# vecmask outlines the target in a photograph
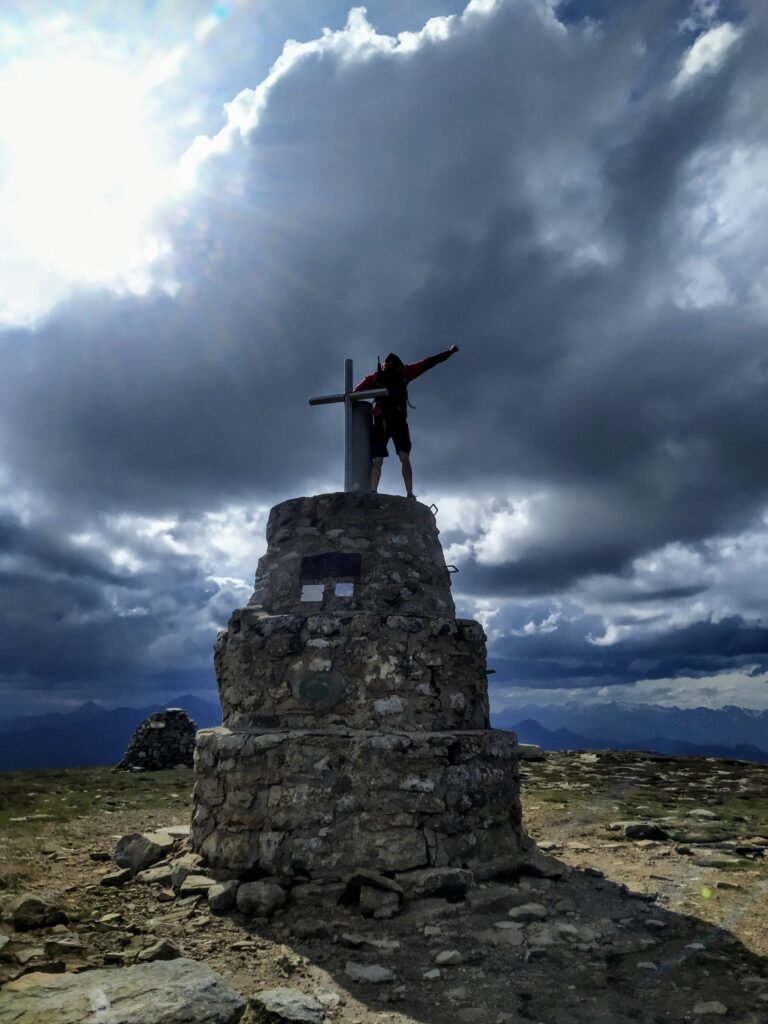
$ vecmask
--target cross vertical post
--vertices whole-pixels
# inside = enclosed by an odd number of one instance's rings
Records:
[[[308,400],[310,405],[344,403],[345,425],[344,450],[344,492],[364,493],[370,490],[370,407],[367,400],[385,397],[388,393],[386,388],[376,388],[355,393],[353,386],[353,364],[351,359],[344,359],[344,391],[340,394],[314,397]]]
[[[353,489],[352,472],[353,448],[353,402],[352,398],[353,384],[353,364],[351,359],[347,358],[344,362],[344,375],[345,439],[344,489],[346,493]]]

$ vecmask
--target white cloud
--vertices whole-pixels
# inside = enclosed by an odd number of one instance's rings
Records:
[[[531,687],[506,687],[495,694],[494,704],[500,708],[533,704],[544,707],[557,707],[567,703],[587,707],[614,701],[620,704],[650,704],[665,707],[695,708],[704,707],[715,709],[730,705],[756,710],[768,710],[768,678],[765,674],[753,676],[744,672],[724,672],[710,675],[706,679],[686,677],[644,680],[632,683],[593,688],[540,689]]]
[[[742,31],[729,22],[725,22],[702,33],[686,52],[681,62],[680,68],[672,84],[673,90],[679,90],[684,88],[701,75],[715,72],[719,67],[732,46],[741,37]]]
[[[474,551],[479,563],[486,565],[498,565],[515,561],[520,550],[529,542],[533,528],[531,506],[532,502],[529,498],[513,503],[508,507],[490,514],[481,535],[474,543]]]
[[[734,297],[722,272],[715,264],[705,259],[697,258],[690,258],[683,263],[680,269],[681,282],[677,302],[681,308],[704,309],[709,307],[728,304],[734,302]]]
[[[718,708],[731,705],[758,710],[768,710],[768,677],[764,674],[753,676],[743,672],[723,672],[707,676],[706,681],[700,678],[678,677],[671,679],[640,680],[636,683],[603,688],[587,698],[592,702],[616,700],[620,702],[656,704],[665,707],[699,707]]]

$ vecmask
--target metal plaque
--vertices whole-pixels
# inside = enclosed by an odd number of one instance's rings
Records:
[[[360,578],[362,558],[360,553],[329,552],[320,554],[303,556],[301,564],[301,583],[306,582],[324,580],[356,580]]]

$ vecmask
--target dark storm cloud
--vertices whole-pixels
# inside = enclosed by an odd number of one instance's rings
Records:
[[[62,533],[53,537],[50,524],[25,525],[7,514],[0,524],[0,685],[19,680],[29,700],[40,688],[52,694],[92,698],[139,700],[176,684],[185,689],[209,689],[212,683],[211,654],[217,625],[225,619],[240,595],[226,582],[207,576],[198,558],[160,550],[133,538],[131,557],[136,566],[115,568],[109,553],[119,551],[120,539],[113,533],[110,544],[97,535],[68,541]],[[23,697],[4,701],[4,715],[25,706]]]
[[[566,27],[538,0],[471,5],[464,15],[394,49],[356,16],[348,31],[287,52],[267,83],[232,99],[229,128],[213,143],[198,143],[197,185],[163,214],[172,250],[161,272],[178,284],[173,296],[84,294],[57,308],[37,330],[4,333],[0,384],[0,456],[14,485],[40,495],[68,522],[107,514],[194,515],[235,502],[265,503],[341,481],[340,410],[307,408],[306,396],[338,390],[343,357],[354,356],[358,378],[391,348],[410,361],[458,342],[462,353],[412,387],[417,491],[532,499],[531,526],[512,552],[502,534],[485,552],[469,544],[461,586],[474,596],[557,592],[595,574],[627,573],[634,558],[672,542],[689,543],[748,527],[768,498],[765,464],[768,363],[764,354],[765,309],[749,292],[764,264],[764,241],[753,229],[716,235],[723,212],[705,205],[741,144],[755,146],[768,109],[766,73],[759,59],[768,18],[755,6],[730,50],[683,85],[673,83],[691,38],[658,2],[627,4],[597,32],[584,19],[595,7],[569,4]],[[515,669],[544,677],[625,679],[637,660],[629,642],[598,648],[561,627],[538,638]],[[209,596],[200,565],[189,568],[191,594],[170,584],[172,607],[207,607]],[[144,623],[124,621],[126,646],[152,645]],[[687,650],[659,658],[673,674],[695,655]],[[710,661],[728,638],[709,623]],[[695,276],[701,271],[721,282],[721,300]],[[391,10],[382,31],[397,27]],[[730,665],[749,656],[731,651]],[[391,465],[384,484],[396,487]],[[169,554],[161,572],[174,573]]]
[[[0,558],[7,562],[27,564],[36,572],[48,577],[63,576],[93,581],[98,583],[125,584],[126,580],[114,571],[103,557],[95,556],[67,543],[61,536],[48,530],[26,528],[18,518],[9,514],[0,514]]]
[[[488,660],[497,673],[493,680],[494,688],[511,685],[543,689],[554,688],[593,687],[633,683],[639,679],[658,680],[680,677],[704,677],[727,671],[742,671],[753,674],[768,672],[768,628],[751,626],[738,616],[715,622],[698,622],[678,630],[666,630],[605,645],[591,643],[585,634],[586,618],[572,624],[563,624],[554,632],[509,637],[495,645],[496,655]]]

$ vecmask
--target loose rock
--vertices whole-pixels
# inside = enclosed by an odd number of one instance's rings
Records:
[[[464,962],[464,957],[459,951],[455,950],[446,950],[438,952],[434,957],[434,962],[439,966],[452,966],[460,964]]]
[[[170,836],[159,833],[132,833],[124,836],[117,843],[113,857],[114,861],[122,868],[130,868],[135,874],[149,867],[164,856],[174,846],[174,841]]]
[[[667,840],[670,834],[660,826],[652,823],[639,823],[629,823],[624,826],[623,830],[624,838],[638,840]]]
[[[235,907],[237,891],[240,884],[238,880],[233,880],[216,884],[209,888],[207,894],[207,900],[209,909],[214,913],[225,913]]]
[[[517,922],[524,923],[547,920],[549,915],[547,910],[543,905],[535,903],[528,903],[517,907],[512,908],[508,913],[509,918]]]
[[[317,999],[294,988],[283,988],[260,992],[250,998],[250,1004],[256,1012],[256,1020],[265,1024],[275,1024],[279,1021],[298,1022],[298,1024],[322,1024],[326,1015],[325,1008]]]
[[[258,917],[269,917],[276,910],[285,905],[287,898],[286,892],[276,882],[269,880],[263,880],[252,882],[242,883],[237,890],[236,899],[237,909],[243,913]]]
[[[693,1013],[702,1016],[708,1015],[721,1016],[728,1013],[727,1007],[719,1001],[702,1001],[695,1004],[693,1008]]]
[[[170,862],[171,885],[178,890],[186,877],[191,874],[197,873],[203,862],[201,855],[194,853],[187,853]]]
[[[45,894],[29,893],[24,893],[12,900],[5,910],[5,915],[12,923],[16,930],[21,931],[68,922],[68,917],[62,906],[51,896]]]
[[[460,868],[426,868],[403,873],[397,874],[396,879],[401,886],[406,899],[417,899],[429,896],[457,896],[464,895],[475,883],[474,875],[471,871]]]
[[[100,969],[77,974],[51,975],[30,975],[9,984],[0,992],[0,1019],[42,1022],[65,1021],[69,1024],[92,1024],[97,1019],[100,1024],[200,1024],[237,1024],[244,1011],[246,1001],[227,984],[221,976],[206,966],[187,958],[116,969]]]
[[[133,872],[131,868],[123,868],[119,870],[110,872],[100,877],[99,881],[100,885],[107,887],[121,887],[133,877]]]
[[[216,880],[204,875],[190,874],[185,878],[180,887],[180,894],[182,897],[196,895],[207,895],[212,888],[217,885]]]
[[[150,962],[162,960],[175,960],[183,955],[180,949],[170,940],[163,938],[152,945],[142,950],[137,956],[137,960],[141,962]]]
[[[389,968],[376,964],[362,964],[351,961],[347,961],[345,968],[345,973],[355,981],[374,984],[394,983],[397,979],[395,972]]]
[[[398,893],[386,891],[366,885],[360,889],[360,910],[363,916],[371,916],[375,918],[391,918],[399,913],[401,899]]]

